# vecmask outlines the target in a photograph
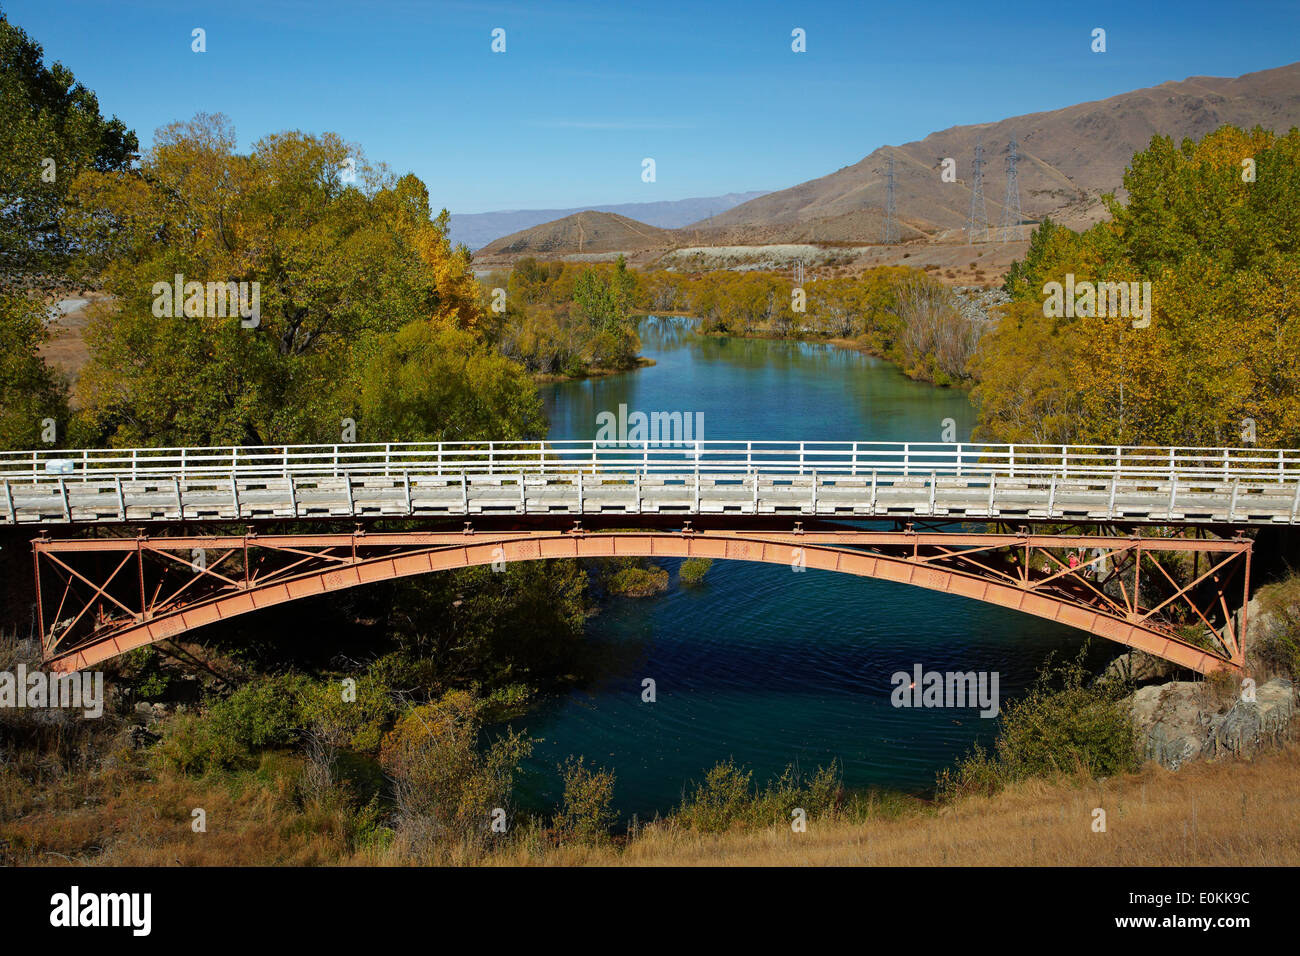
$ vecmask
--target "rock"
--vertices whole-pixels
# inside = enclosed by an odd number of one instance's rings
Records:
[[[137,716],[142,718],[148,723],[153,723],[166,717],[171,709],[168,704],[160,702],[152,702],[139,701],[134,706],[134,712]]]
[[[1226,713],[1210,716],[1208,720],[1207,755],[1212,758],[1227,753],[1248,757],[1265,748],[1277,745],[1287,734],[1290,722],[1296,711],[1294,684],[1283,678],[1274,678],[1256,690],[1256,700],[1252,702],[1237,700]]]
[[[1154,685],[1141,688],[1131,698],[1133,718],[1138,727],[1140,744],[1145,757],[1175,770],[1184,763],[1201,755],[1204,738],[1199,700],[1199,685],[1195,682],[1175,681],[1160,685]]]
[[[960,286],[951,290],[962,315],[969,320],[980,323],[990,323],[994,317],[992,311],[1010,301],[1010,297],[1001,287],[991,288]]]
[[[1128,700],[1139,735],[1139,746],[1144,756],[1174,770],[1191,760],[1216,758],[1229,753],[1243,757],[1250,757],[1261,750],[1276,745],[1289,734],[1292,720],[1296,713],[1296,693],[1293,683],[1283,678],[1274,678],[1257,688],[1255,701],[1236,700],[1224,713],[1208,711],[1202,683],[1177,681],[1140,688]]]
[[[1138,650],[1132,650],[1113,659],[1103,673],[1101,679],[1111,679],[1130,680],[1136,684],[1141,684],[1167,677],[1176,669],[1170,662]]]

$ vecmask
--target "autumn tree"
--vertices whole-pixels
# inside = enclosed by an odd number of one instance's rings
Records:
[[[522,440],[544,437],[547,427],[538,393],[523,368],[475,339],[471,334],[435,320],[416,320],[386,339],[360,368],[356,412],[360,440],[455,441]]]
[[[1257,128],[1247,132],[1227,125],[1197,142],[1157,137],[1134,158],[1123,179],[1128,201],[1106,197],[1113,218],[1080,234],[1048,222],[1036,231],[1025,260],[1012,268],[1006,287],[1016,301],[995,334],[986,337],[976,364],[982,381],[974,396],[980,408],[980,436],[1020,441],[1033,410],[1043,413],[1035,432],[1044,440],[1089,443],[1207,445],[1241,444],[1250,419],[1259,444],[1293,446],[1300,438],[1300,190],[1300,130],[1279,136]],[[1151,283],[1150,325],[1121,316],[1050,319],[1043,316],[1044,284],[1071,276],[1075,282]]]
[[[87,333],[92,356],[78,386],[88,413],[105,438],[115,443],[258,444],[337,438],[338,423],[355,400],[345,387],[387,336],[416,320],[475,331],[484,313],[465,248],[452,249],[446,238],[446,214],[432,216],[427,190],[415,176],[396,177],[366,163],[359,148],[332,134],[277,133],[259,140],[247,155],[236,152],[234,130],[223,116],[203,116],[159,130],[138,171],[84,171],[73,185],[65,225],[76,239],[84,266],[100,275],[113,300],[92,317]],[[178,275],[181,282],[257,284],[259,314],[251,319],[210,314],[210,308],[182,308],[168,292]]]

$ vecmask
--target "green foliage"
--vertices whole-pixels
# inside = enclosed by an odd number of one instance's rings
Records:
[[[1049,266],[1058,260],[1074,238],[1076,234],[1054,222],[1049,215],[1032,232],[1025,259],[1014,261],[1009,269],[1003,288],[1014,300],[1042,302],[1042,284],[1056,272]]]
[[[394,687],[385,680],[383,667],[372,665],[363,676],[355,680],[355,699],[349,699],[351,690],[339,679],[322,680],[300,686],[295,721],[299,735],[308,729],[355,751],[362,752],[377,752],[384,732],[391,726],[397,711],[394,696]]]
[[[809,819],[835,812],[840,806],[843,792],[842,777],[838,764],[818,769],[810,776],[800,775],[792,765],[760,791],[752,784],[752,771],[743,769],[729,759],[714,766],[672,817],[675,823],[700,832],[718,833],[738,828],[758,828],[779,824],[790,824],[794,809],[802,809]]]
[[[689,558],[682,562],[679,572],[679,582],[686,586],[693,586],[702,583],[707,572],[712,565],[712,559],[702,558]]]
[[[1035,231],[1025,260],[1013,265],[1005,287],[1015,300],[994,332],[984,336],[973,367],[981,384],[973,394],[981,416],[976,438],[1010,442],[1199,446],[1241,445],[1244,419],[1254,420],[1260,446],[1293,447],[1300,439],[1300,223],[1300,129],[1278,136],[1258,128],[1246,132],[1227,125],[1196,142],[1157,137],[1135,157],[1124,177],[1127,202],[1106,197],[1113,218],[1079,234],[1048,221]],[[1080,282],[1150,282],[1150,327],[1134,328],[1129,317],[1046,318],[1043,314],[1044,284],[1064,281],[1070,273]],[[1255,162],[1255,181],[1243,180],[1244,160]]]
[[[209,719],[214,732],[235,743],[247,748],[285,747],[296,743],[304,727],[303,700],[310,687],[310,680],[302,675],[282,674],[253,680],[210,708]]]
[[[615,775],[611,770],[586,766],[584,758],[571,756],[560,769],[564,782],[564,790],[561,806],[553,824],[560,839],[565,842],[573,841],[590,844],[603,842],[616,818],[612,809]]]
[[[1054,777],[1075,772],[1090,778],[1105,777],[1135,770],[1138,766],[1136,730],[1127,706],[1122,702],[1132,688],[1120,680],[1092,680],[1084,664],[1088,648],[1086,644],[1075,660],[1054,668],[1050,658],[1026,696],[1003,707],[993,755],[978,747],[954,769],[940,774],[937,788],[941,796],[950,797],[965,792],[992,792],[1009,782],[1035,777]]]
[[[729,759],[710,768],[705,777],[675,815],[675,819],[686,827],[704,832],[722,832],[739,823],[748,823],[753,817],[756,803],[752,783],[752,771],[743,769]],[[776,820],[766,820],[770,824]]]
[[[603,272],[588,268],[579,274],[574,288],[573,301],[578,317],[586,321],[598,332],[616,331],[627,325],[631,312],[633,287],[631,276],[627,271],[625,259],[620,255],[614,273],[607,277]]]
[[[43,419],[55,419],[58,444],[64,444],[70,417],[66,386],[61,376],[46,363],[37,350],[48,339],[44,323],[44,310],[37,301],[22,294],[11,294],[0,291],[0,449],[23,449],[37,447],[42,444]]]
[[[614,572],[608,582],[609,593],[630,597],[645,597],[660,593],[668,588],[668,571],[657,567],[625,567]]]
[[[507,282],[507,312],[496,320],[493,338],[502,354],[524,365],[530,372],[577,377],[601,371],[635,368],[640,345],[631,311],[637,300],[637,278],[621,257],[615,265],[578,266],[570,263],[540,264],[528,257],[517,262]],[[491,278],[485,288],[500,287],[500,276]]]
[[[471,334],[430,321],[416,321],[402,328],[377,349],[361,368],[357,419],[374,439],[412,441],[475,441],[532,439],[544,436],[548,427],[537,391],[522,367],[490,350]]]
[[[160,667],[160,655],[154,645],[147,645],[130,652],[120,659],[122,679],[134,690],[136,696],[144,701],[157,700],[165,696],[171,684],[171,675]]]
[[[84,171],[72,186],[62,226],[73,236],[85,271],[98,276],[114,298],[90,319],[86,336],[92,355],[79,384],[90,417],[105,438],[120,444],[262,444],[295,441],[337,441],[340,418],[356,417],[362,432],[386,440],[355,407],[357,381],[386,369],[385,358],[410,356],[427,370],[456,373],[447,390],[463,394],[479,384],[490,390],[482,405],[504,419],[529,404],[529,395],[503,397],[517,382],[488,367],[466,339],[453,340],[424,327],[427,322],[475,332],[484,316],[467,251],[449,247],[446,212],[433,217],[426,186],[413,176],[397,177],[366,164],[359,148],[334,134],[276,133],[257,141],[248,154],[237,153],[235,132],[224,116],[201,116],[160,130],[137,171]],[[239,317],[189,313],[175,318],[167,289],[179,273],[187,283],[258,282],[260,316],[256,327],[243,327]],[[375,427],[408,427],[419,412],[447,415],[438,389],[407,374],[402,386],[413,391],[382,404],[372,393],[367,409],[393,416]],[[461,367],[451,355],[440,365],[427,354],[438,347],[469,352]],[[461,435],[455,421],[437,420],[418,424],[429,431]],[[357,183],[342,181],[347,160],[357,162]],[[416,328],[394,346],[389,337],[413,323]],[[533,415],[517,432],[536,427]]]
[[[410,709],[384,738],[381,753],[382,764],[393,780],[398,812],[397,838],[416,859],[433,860],[445,852],[480,853],[491,840],[493,815],[497,810],[509,812],[511,786],[519,764],[531,751],[531,742],[520,734],[508,733],[480,748],[478,735],[483,724],[483,701],[467,691],[451,691],[435,702]]]
[[[212,721],[196,715],[184,714],[175,717],[170,722],[163,737],[153,749],[151,757],[157,767],[178,773],[196,776],[235,768],[248,761],[248,751],[235,740],[221,732]]]
[[[44,287],[62,275],[73,247],[70,238],[58,228],[69,186],[81,170],[120,170],[128,167],[138,146],[136,138],[118,119],[105,120],[100,113],[97,98],[62,65],[44,66],[42,48],[0,12],[0,277],[29,279]],[[54,160],[52,169],[44,160]]]

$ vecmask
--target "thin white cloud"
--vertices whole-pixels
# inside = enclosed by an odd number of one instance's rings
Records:
[[[657,121],[609,121],[560,119],[561,120],[546,120],[528,121],[525,125],[530,127],[556,129],[614,130],[655,130],[688,129],[695,127],[687,124],[669,123]]]

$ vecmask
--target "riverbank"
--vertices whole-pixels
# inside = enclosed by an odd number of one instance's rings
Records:
[[[823,344],[869,356],[885,361],[896,368],[910,380],[958,391],[969,391],[977,383],[973,381],[953,382],[941,382],[925,370],[907,367],[897,358],[859,339],[836,337],[825,337],[804,333],[787,334],[778,332],[768,327],[761,326],[746,332],[704,331],[697,327],[692,331],[698,336],[724,339],[731,338]]]
[[[1033,779],[1014,785],[993,797],[968,796],[945,806],[918,804],[861,821],[811,820],[804,834],[780,824],[752,833],[702,834],[666,824],[646,827],[625,847],[567,847],[535,853],[523,849],[489,858],[489,864],[667,866],[1231,866],[1300,865],[1300,819],[1294,809],[1300,790],[1300,746],[1292,744],[1251,761],[1232,760],[1189,766],[1175,773],[1150,763],[1139,772],[1099,781]],[[1097,808],[1106,811],[1104,833],[1094,828]]]
[[[703,834],[671,820],[641,827],[624,840],[555,844],[554,833],[524,825],[473,862],[483,865],[717,866],[848,865],[906,866],[1197,865],[1300,865],[1300,819],[1293,810],[1300,791],[1300,745],[1290,743],[1250,761],[1231,759],[1187,766],[1175,773],[1151,763],[1138,772],[1096,781],[1071,778],[1025,780],[990,797],[971,794],[945,804],[885,798],[866,808],[864,819],[811,815],[804,833],[783,822],[753,830]],[[304,760],[268,753],[255,771],[195,778],[174,775],[142,780],[142,768],[127,755],[113,771],[94,783],[83,778],[26,797],[5,786],[7,819],[0,824],[0,861],[13,865],[402,865],[410,862],[385,842],[378,827],[358,823],[327,803],[304,803],[297,782]],[[190,826],[195,806],[207,811],[208,832],[195,834]],[[1104,830],[1097,829],[1098,809],[1105,810]]]
[[[625,368],[591,368],[581,375],[574,375],[535,373],[530,376],[535,383],[542,384],[551,384],[599,379],[654,366],[656,362],[654,359],[639,355],[633,365]]]

